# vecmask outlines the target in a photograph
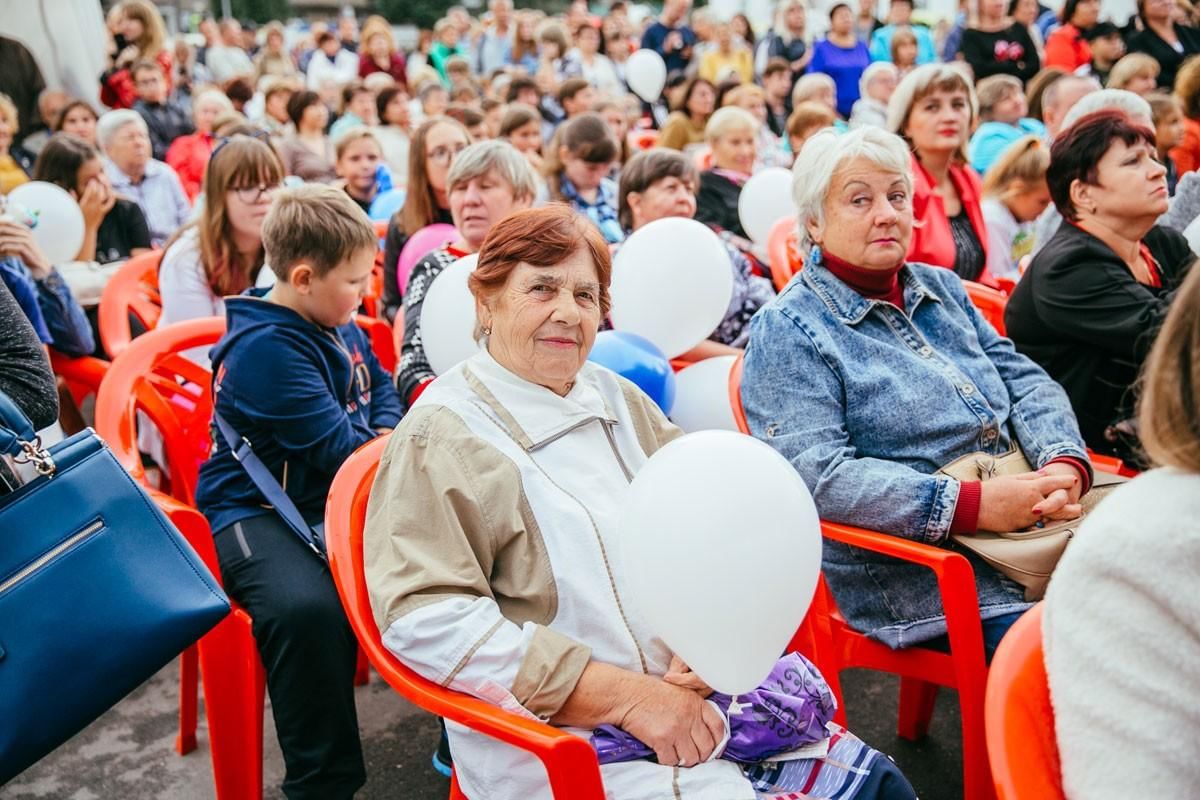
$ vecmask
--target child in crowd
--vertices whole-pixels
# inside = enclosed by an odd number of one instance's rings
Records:
[[[798,155],[805,141],[820,130],[835,125],[836,121],[836,115],[826,104],[812,101],[798,104],[788,119],[787,130],[789,145],[793,158]]]
[[[263,227],[263,238],[276,285],[227,300],[228,331],[212,352],[216,430],[212,455],[200,470],[196,502],[212,526],[225,591],[251,614],[286,769],[283,790],[288,797],[348,798],[366,782],[353,688],[358,647],[324,560],[302,541],[300,526],[321,526],[327,494],[336,471],[356,448],[396,426],[402,413],[394,387],[353,318],[368,287],[378,243],[369,220],[345,193],[329,186],[307,185],[279,193]],[[279,507],[289,502],[299,514],[293,529]],[[245,442],[235,458],[230,443]]]
[[[619,155],[618,145],[602,118],[589,112],[569,120],[563,124],[556,137],[557,147],[551,146],[543,168],[551,201],[565,202],[587,217],[598,227],[608,243],[618,243],[624,239],[624,233],[617,219],[617,186],[608,176],[612,165]]]
[[[1185,128],[1182,104],[1177,97],[1157,90],[1144,96],[1150,105],[1156,134],[1156,147],[1159,160],[1167,170],[1167,181],[1169,195],[1174,196],[1179,177],[1176,165],[1170,154],[1170,150],[1178,146],[1183,140]]]
[[[997,158],[983,181],[983,198],[981,206],[988,233],[987,269],[994,277],[1016,281],[1020,276],[1019,268],[1021,259],[1033,252],[1035,243],[1033,223],[1049,205],[1050,197],[1046,179],[1050,158],[1048,149],[1037,135],[1029,135],[1015,142]]]
[[[378,169],[383,160],[382,146],[371,129],[360,126],[344,133],[335,143],[335,168],[339,177],[344,181],[345,191],[350,197],[365,213],[369,213],[370,208],[378,193]]]
[[[1016,141],[1027,135],[1045,136],[1045,126],[1040,122],[1027,116],[1028,107],[1021,80],[1012,75],[998,74],[980,80],[976,87],[981,123],[970,140],[968,147],[968,155],[971,166],[981,175],[985,175],[994,161]]]

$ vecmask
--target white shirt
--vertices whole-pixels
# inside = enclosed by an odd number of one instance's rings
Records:
[[[988,234],[987,270],[995,277],[1017,280],[1019,276],[1019,262],[1024,256],[1032,254],[1035,244],[1033,223],[1020,223],[1001,201],[995,198],[989,197],[980,202]]]
[[[205,62],[215,82],[221,84],[235,77],[242,76],[254,76],[255,68],[248,54],[242,48],[222,46],[213,46],[206,51]]]
[[[344,49],[339,50],[332,62],[322,49],[318,49],[313,55],[308,66],[306,84],[309,90],[318,91],[323,83],[328,80],[332,81],[340,87],[356,79],[358,71],[359,59],[354,53]]]

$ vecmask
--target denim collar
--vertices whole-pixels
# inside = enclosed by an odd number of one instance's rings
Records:
[[[801,272],[801,278],[839,320],[848,325],[856,325],[863,320],[872,309],[878,306],[887,305],[886,301],[866,298],[837,278],[823,265],[809,263]],[[904,301],[910,317],[913,309],[925,298],[941,303],[940,296],[924,283],[906,263],[898,275],[904,286]]]
[[[595,202],[589,202],[582,197],[573,183],[564,173],[560,180],[560,193],[565,200],[581,208],[590,207],[610,206],[616,208],[615,200],[612,182],[606,178],[602,180],[598,188]]]

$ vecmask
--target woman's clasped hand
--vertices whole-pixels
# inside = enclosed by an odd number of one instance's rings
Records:
[[[1043,520],[1069,520],[1080,516],[1082,508],[1079,503],[1082,487],[1078,471],[1068,464],[1054,463],[1037,470],[1016,475],[1000,476],[982,482],[978,528],[982,531],[1010,531],[1028,528]]]

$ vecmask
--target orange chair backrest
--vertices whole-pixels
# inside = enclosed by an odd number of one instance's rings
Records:
[[[359,314],[354,317],[358,327],[367,334],[373,351],[383,368],[390,373],[394,372],[397,361],[393,327],[384,320],[370,316]]]
[[[137,438],[137,411],[143,412],[162,435],[171,482],[171,495],[189,505],[193,504],[199,467],[207,459],[211,446],[209,429],[212,411],[211,373],[182,354],[185,350],[215,344],[225,332],[225,319],[214,317],[186,321],[148,332],[134,340],[112,363],[101,384],[96,403],[95,420],[97,433],[107,442],[118,460],[135,478],[142,479],[143,473]]]
[[[1005,295],[993,288],[975,282],[963,280],[963,284],[969,297],[980,312],[1001,335],[1006,335],[1004,315],[1007,299]]]
[[[1039,603],[1019,618],[1002,640],[990,668],[985,698],[985,724],[988,755],[999,800],[1063,800],[1060,763],[1043,653],[1042,632],[1043,603]]]
[[[147,330],[154,330],[161,316],[162,306],[158,284],[158,271],[163,255],[163,250],[156,250],[129,259],[112,277],[103,290],[98,310],[100,338],[103,348],[110,358],[114,358],[129,345],[133,337],[130,321],[130,314]]]
[[[738,355],[731,367],[728,380],[728,394],[735,423],[741,433],[750,434],[740,394],[740,385],[743,374],[745,351],[741,351]]]
[[[781,291],[791,279],[803,266],[803,261],[798,251],[798,240],[795,217],[789,216],[776,221],[769,232],[767,247],[772,279],[777,291]]]
[[[627,142],[629,149],[639,151],[647,150],[656,146],[659,138],[659,131],[651,129],[646,130],[636,130],[630,131],[627,137]]]

